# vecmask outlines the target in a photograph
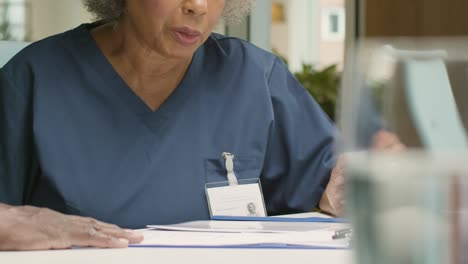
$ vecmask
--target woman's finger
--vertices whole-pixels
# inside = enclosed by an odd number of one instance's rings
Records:
[[[143,240],[143,236],[136,232],[129,230],[122,229],[115,225],[106,223],[90,218],[71,216],[69,220],[72,226],[71,230],[67,237],[68,241],[74,246],[79,246],[110,247],[126,247],[130,243],[138,243]]]
[[[128,247],[129,240],[105,234],[101,232],[96,230],[93,226],[87,226],[86,228],[78,227],[74,228],[80,228],[68,235],[69,244],[73,246],[88,247],[111,248],[121,248]]]
[[[114,237],[121,238],[125,239],[129,241],[129,243],[140,243],[144,238],[144,236],[140,233],[136,231],[131,230],[127,230],[111,228],[106,228],[106,227],[99,230],[101,233]]]

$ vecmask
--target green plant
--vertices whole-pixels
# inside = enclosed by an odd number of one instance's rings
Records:
[[[338,94],[338,88],[341,74],[338,72],[336,63],[321,70],[316,70],[311,64],[303,64],[301,71],[294,73],[295,77],[314,98],[330,118],[334,121]],[[273,53],[283,60],[287,66],[288,64],[288,60],[277,51],[278,50],[273,49]]]
[[[331,65],[321,70],[317,70],[311,65],[307,64],[303,64],[302,70],[293,74],[297,79],[304,87],[314,98],[333,121],[335,117],[336,104],[338,95],[338,87],[340,80],[340,75],[337,69],[337,65]]]
[[[0,40],[9,40],[13,37],[11,33],[11,26],[8,20],[8,14],[9,4],[4,2],[2,6],[0,2]]]

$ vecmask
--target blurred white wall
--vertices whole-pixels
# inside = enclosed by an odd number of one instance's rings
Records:
[[[81,23],[90,21],[90,17],[86,10],[84,9],[80,0],[27,0],[28,7],[27,24],[30,27],[28,31],[28,41],[35,41],[76,27]]]
[[[287,39],[289,40],[288,49],[288,57],[290,69],[294,72],[302,69],[302,63],[317,65],[319,58],[320,23],[319,25],[320,9],[320,2],[317,0],[296,0],[288,2],[287,12],[287,16],[289,27]]]
[[[288,0],[273,0],[272,3],[277,5],[277,10],[271,10],[274,12],[278,12],[278,14],[274,14],[278,17],[272,19],[271,28],[271,41],[272,49],[280,55],[287,58],[289,54],[289,48],[288,33],[289,29],[287,21],[288,18],[287,15]]]
[[[249,41],[255,45],[268,51],[271,51],[271,41],[270,43],[271,35],[271,26],[272,22],[271,13],[271,0],[257,0],[256,4],[255,4],[250,16],[249,35]]]

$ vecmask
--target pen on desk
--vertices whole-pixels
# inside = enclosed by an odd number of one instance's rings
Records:
[[[352,233],[352,229],[350,228],[346,228],[344,229],[336,230],[334,236],[333,234],[332,239],[338,239],[345,238],[347,235]]]

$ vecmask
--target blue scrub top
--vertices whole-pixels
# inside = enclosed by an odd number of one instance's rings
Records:
[[[213,34],[196,52],[186,75],[172,94],[155,113],[131,90],[117,73],[97,46],[89,31],[95,24],[84,24],[75,29],[32,44],[17,55],[0,71],[0,202],[16,205],[25,204],[50,208],[64,213],[88,216],[130,228],[143,227],[147,224],[164,224],[210,218],[204,189],[206,183],[226,181],[226,172],[221,154],[225,152],[233,152],[236,175],[241,179],[260,178],[263,189],[267,210],[270,215],[308,211],[317,205],[330,176],[334,161],[333,155],[334,127],[328,118],[309,94],[296,80],[282,61],[273,55],[239,39]]]

